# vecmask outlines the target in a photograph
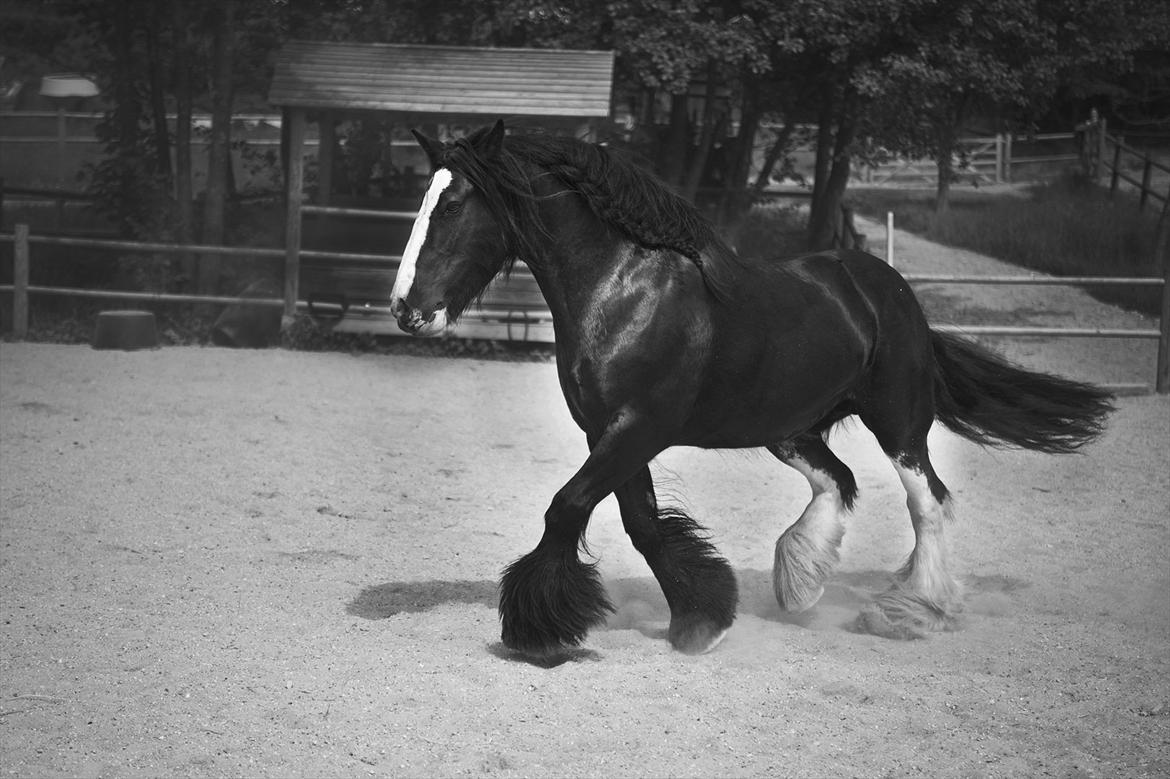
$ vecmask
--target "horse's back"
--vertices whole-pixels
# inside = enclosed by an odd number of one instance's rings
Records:
[[[758,311],[767,311],[782,307],[792,311],[802,310],[804,316],[815,318],[816,323],[829,329],[826,335],[852,337],[860,327],[867,335],[876,337],[882,334],[870,329],[907,328],[925,330],[926,324],[921,307],[904,277],[880,258],[859,250],[839,249],[766,260],[749,260],[744,262],[745,273],[741,287],[747,301]]]

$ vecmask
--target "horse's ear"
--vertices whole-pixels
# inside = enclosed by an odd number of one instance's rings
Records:
[[[505,132],[504,124],[502,119],[496,121],[492,128],[477,141],[475,145],[480,154],[489,159],[496,156],[500,152]]]
[[[439,169],[442,148],[442,144],[438,141],[428,137],[416,129],[412,129],[411,131],[429,160],[433,169]]]

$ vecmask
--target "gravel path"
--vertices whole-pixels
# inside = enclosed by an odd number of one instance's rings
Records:
[[[1066,327],[1157,330],[1159,320],[1099,302],[1077,287],[1058,286],[921,284],[915,287],[932,320],[956,324],[993,324],[1011,326]],[[1147,339],[1040,337],[1018,338],[984,337],[985,341],[1019,364],[1101,384],[1143,384],[1151,387],[1155,380],[1157,341]],[[904,274],[1030,275],[1031,271],[969,251],[939,245],[906,232],[895,230],[894,265]],[[886,226],[858,217],[856,226],[866,235],[871,249],[884,258],[886,245]]]

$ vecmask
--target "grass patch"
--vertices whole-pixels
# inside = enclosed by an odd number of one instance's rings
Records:
[[[896,227],[939,243],[985,254],[1019,266],[1056,275],[1160,277],[1163,269],[1154,252],[1159,210],[1147,207],[1144,213],[1139,212],[1136,197],[1119,191],[1111,198],[1106,190],[1070,176],[1021,191],[1002,192],[956,191],[949,211],[939,214],[934,211],[934,193],[886,189],[851,190],[849,198],[860,214],[883,220],[887,212],[894,212]],[[1087,288],[1089,292],[1100,300],[1151,315],[1159,314],[1161,293],[1158,288],[1103,286]]]

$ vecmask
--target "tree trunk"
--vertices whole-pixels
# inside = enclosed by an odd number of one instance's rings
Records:
[[[230,162],[230,129],[232,102],[232,89],[234,2],[226,0],[214,13],[211,110],[212,120],[208,153],[208,174],[203,219],[203,242],[210,244],[222,244],[225,236],[225,217],[228,188],[228,166]],[[218,287],[220,271],[220,259],[216,254],[202,257],[199,275],[199,291],[204,294],[214,294]]]
[[[686,93],[671,96],[670,122],[658,166],[665,181],[677,187],[681,187],[688,157],[690,152],[690,127],[688,111],[688,97]]]
[[[780,129],[766,153],[759,173],[752,185],[753,198],[759,196],[767,186],[776,164],[787,148],[793,132],[794,124],[786,119],[784,126]]]
[[[748,183],[753,159],[755,140],[760,121],[760,114],[758,106],[758,83],[746,77],[741,106],[741,117],[738,135],[733,142],[719,207],[718,222],[728,234],[734,234],[742,220],[750,210],[755,199]]]
[[[191,130],[193,106],[191,84],[191,48],[189,24],[186,8],[186,0],[173,0],[171,7],[175,28],[175,49],[173,57],[176,110],[175,149],[175,194],[177,205],[177,240],[182,243],[190,243],[194,241],[195,223],[193,201],[193,187],[191,141]],[[194,258],[183,256],[184,276],[190,281],[195,275]]]
[[[814,251],[843,246],[852,246],[852,237],[842,224],[842,203],[847,186],[850,172],[852,145],[856,128],[856,102],[851,94],[840,103],[840,109],[836,119],[836,130],[831,150],[831,159],[827,165],[828,173],[823,187],[818,183],[819,197],[815,194],[809,221],[808,241],[809,249]],[[818,143],[818,174],[822,166],[820,158],[822,149]]]
[[[946,213],[949,209],[949,196],[951,185],[956,178],[952,162],[959,132],[965,120],[969,98],[964,94],[957,102],[952,113],[948,112],[936,126],[936,156],[938,171],[938,177],[935,206],[936,213]]]
[[[938,214],[943,214],[949,212],[949,193],[954,174],[950,150],[945,151],[940,148],[937,163],[937,173],[938,177],[936,191],[936,197],[934,211]]]
[[[114,185],[114,202],[122,204],[117,207],[118,231],[123,238],[136,238],[136,220],[132,206],[137,200],[139,187],[136,177],[129,173],[137,163],[140,106],[135,87],[135,64],[133,58],[133,45],[134,23],[129,3],[117,3],[112,51],[114,62],[114,105],[111,126],[114,147],[115,163],[118,167],[117,181]]]
[[[119,148],[122,153],[131,154],[137,145],[139,112],[137,97],[135,93],[134,65],[132,50],[133,26],[130,3],[116,3],[115,59],[117,78],[115,82],[115,123]]]
[[[162,30],[158,7],[152,4],[148,13],[148,25],[146,37],[146,46],[148,59],[150,99],[155,147],[156,169],[166,182],[168,191],[173,187],[173,171],[171,157],[170,132],[166,114],[165,89],[162,78],[163,69],[161,60]]]
[[[821,103],[818,115],[818,126],[816,140],[813,189],[810,205],[810,221],[809,228],[811,237],[812,226],[815,216],[823,210],[821,205],[827,185],[832,164],[833,146],[833,129],[836,118],[835,105],[835,86],[829,85],[821,90]]]
[[[724,126],[723,117],[716,104],[718,81],[713,61],[708,64],[699,142],[694,154],[689,164],[682,192],[682,196],[693,203],[697,202],[697,196],[715,139],[721,134]]]

